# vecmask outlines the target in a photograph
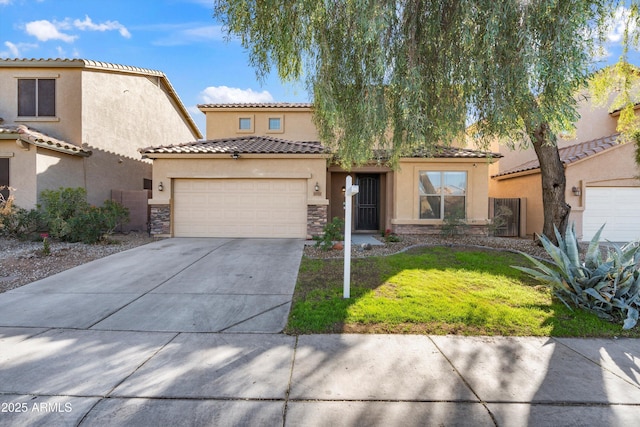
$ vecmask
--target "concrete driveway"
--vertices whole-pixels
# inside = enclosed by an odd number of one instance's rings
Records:
[[[236,332],[279,333],[284,328],[290,307],[304,244],[303,240],[285,239],[181,239],[175,238],[156,242],[91,262],[0,295],[0,326],[86,329],[116,331],[165,332]]]

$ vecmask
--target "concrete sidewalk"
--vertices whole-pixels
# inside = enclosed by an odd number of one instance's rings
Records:
[[[448,425],[472,426],[553,426],[572,425],[623,426],[637,425],[640,418],[640,340],[627,339],[611,340],[393,335],[314,335],[295,337],[280,334],[182,333],[23,328],[0,328],[0,425],[7,426],[217,425],[224,426],[357,426],[361,425],[400,426]]]
[[[564,425],[623,426],[640,424],[640,339],[601,340],[399,335],[312,335],[296,337],[279,334],[286,322],[304,242],[295,240],[169,239],[107,257],[0,295],[0,426],[162,426],[166,425],[219,426],[452,426],[560,426]]]

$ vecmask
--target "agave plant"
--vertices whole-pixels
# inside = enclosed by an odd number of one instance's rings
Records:
[[[631,329],[638,323],[640,308],[640,271],[637,266],[640,259],[640,241],[632,242],[621,247],[613,246],[604,260],[599,245],[599,241],[604,225],[599,229],[590,242],[583,263],[581,259],[574,224],[567,228],[564,239],[556,228],[557,247],[545,236],[540,236],[543,246],[553,261],[551,266],[523,253],[534,265],[536,269],[518,266],[514,267],[530,275],[537,280],[551,287],[555,295],[570,309],[569,301],[576,306],[593,312],[603,318],[613,321],[623,321],[623,329]]]

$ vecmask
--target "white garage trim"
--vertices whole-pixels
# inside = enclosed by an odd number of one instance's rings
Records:
[[[585,208],[583,216],[583,240],[590,240],[601,226],[606,223],[601,236],[602,241],[607,240],[615,242],[627,242],[640,239],[640,188],[636,187],[587,187],[585,194]]]
[[[177,237],[255,237],[278,238],[306,238],[307,230],[307,180],[303,179],[256,178],[246,179],[233,178],[229,179],[181,179],[173,179],[173,235]]]

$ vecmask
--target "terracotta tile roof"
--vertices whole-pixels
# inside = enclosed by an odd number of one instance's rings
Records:
[[[476,150],[452,147],[436,146],[432,151],[416,150],[411,157],[416,158],[488,158],[499,158],[503,157],[502,154]]]
[[[47,149],[77,156],[87,157],[91,155],[91,151],[66,142],[50,136],[24,125],[4,125],[0,124],[0,135],[16,135],[16,139],[22,142]]]
[[[71,59],[65,58],[0,58],[0,66],[11,67],[28,67],[32,68],[41,67],[54,67],[71,68],[75,67],[100,69],[117,71],[131,73],[149,75],[161,77],[165,77],[164,73],[160,71],[132,66],[117,64],[86,59],[76,58]]]
[[[565,166],[606,150],[618,145],[618,140],[619,134],[615,134],[609,136],[580,143],[559,149],[560,159]],[[532,170],[539,169],[540,165],[538,159],[534,159],[491,177],[498,177]]]
[[[310,103],[213,103],[211,104],[200,104],[196,106],[199,108],[312,108],[314,104]]]
[[[144,148],[139,150],[143,155],[156,154],[231,154],[235,152],[243,154],[322,154],[327,152],[323,146],[318,142],[314,141],[298,142],[263,136],[247,136],[243,137],[237,137],[200,141],[174,145]]]

